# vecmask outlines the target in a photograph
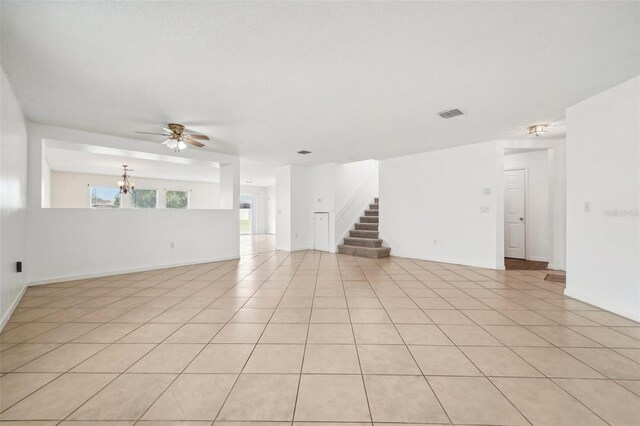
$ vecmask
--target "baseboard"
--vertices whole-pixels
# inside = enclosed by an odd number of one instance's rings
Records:
[[[549,264],[547,267],[547,269],[559,271],[565,271],[566,273],[566,268],[564,265],[558,266],[554,265],[550,263]]]
[[[159,265],[137,268],[101,272],[93,274],[73,275],[30,281],[27,286],[34,286],[79,280],[97,278],[115,275],[150,271],[160,269],[170,268],[216,262],[240,259],[240,256],[234,256],[230,257],[220,258],[206,260],[202,260],[163,265]]]
[[[588,295],[566,288],[564,292],[564,295],[585,303],[592,305],[637,322],[640,322],[640,314],[636,312],[630,312],[616,308],[605,303],[602,303]]]
[[[549,259],[545,257],[539,257],[531,256],[527,256],[526,259],[527,260],[543,262],[549,262]]]
[[[472,262],[468,262],[462,261],[458,259],[440,258],[436,257],[418,257],[407,254],[399,253],[392,248],[390,255],[394,257],[401,257],[410,259],[421,260],[439,263],[443,263],[470,267],[487,269],[494,270],[505,270],[504,264],[503,262],[501,266],[499,263],[495,264],[484,264]]]
[[[5,313],[0,321],[0,333],[2,331],[20,302],[26,291],[28,285],[25,285],[10,306],[7,312]]]

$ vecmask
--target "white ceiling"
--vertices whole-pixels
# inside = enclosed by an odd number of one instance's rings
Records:
[[[151,178],[186,181],[216,183],[220,181],[219,167],[213,167],[209,164],[199,164],[195,161],[183,162],[166,161],[161,158],[152,159],[148,158],[140,158],[133,153],[119,150],[110,150],[114,153],[101,153],[45,146],[45,157],[51,169],[55,171],[109,175],[113,175],[114,179],[122,174],[122,165],[126,164],[134,171],[130,173],[133,178]]]
[[[265,162],[261,167],[381,158],[501,138],[526,137],[526,125],[563,119],[567,107],[640,73],[640,2],[134,2],[1,2],[1,62],[28,118],[36,122],[147,140],[157,139],[133,134],[136,130],[155,131],[158,125],[174,120],[215,138],[205,149],[241,154],[245,160]],[[444,121],[434,114],[449,107],[464,110],[465,116]],[[314,152],[306,157],[295,154],[301,148]]]

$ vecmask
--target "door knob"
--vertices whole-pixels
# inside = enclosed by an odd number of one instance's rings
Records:
[[[519,220],[522,221],[525,219],[522,217],[520,217]]]

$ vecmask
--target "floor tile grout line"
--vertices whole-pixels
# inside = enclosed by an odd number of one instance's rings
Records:
[[[484,378],[489,381],[494,388],[504,397],[519,414],[531,424],[533,424],[531,420],[519,409],[511,399],[500,390],[490,378],[486,376],[482,370],[468,357],[464,351],[458,349],[474,366],[479,371],[482,373]],[[532,365],[533,368],[544,376],[544,379],[549,380],[554,383],[557,387],[561,388],[567,394],[590,412],[597,416],[599,418],[604,421],[598,414],[594,412],[588,407],[583,403],[576,398],[571,395],[565,390],[558,385],[550,378],[540,371],[534,366]],[[524,360],[524,361],[529,365],[531,364]],[[469,319],[475,323],[470,317]],[[484,331],[484,328],[480,326],[481,327]],[[477,323],[476,326],[479,326]],[[513,351],[509,348],[513,352]]]
[[[347,306],[347,311],[349,318],[349,323],[352,334],[354,341],[354,345],[358,362],[362,384],[365,393],[365,397],[367,402],[367,407],[369,411],[369,415],[371,424],[374,424],[373,412],[372,412],[370,399],[368,393],[360,358],[360,351],[359,351],[352,320],[351,317],[351,311],[349,308],[349,300],[346,296],[346,290],[344,287],[344,281],[342,278],[342,271],[340,267],[340,259],[338,256],[338,269],[340,276],[341,285],[345,296],[345,302]],[[370,286],[368,280],[367,282]]]
[[[159,342],[144,355],[142,356],[135,362],[129,367],[122,372],[118,373],[114,373],[117,375],[113,379],[107,383],[97,391],[88,399],[87,399],[77,407],[70,412],[65,418],[61,420],[61,422],[66,420],[70,418],[76,412],[82,408],[86,404],[103,390],[111,384],[115,382],[118,378],[125,374],[128,370],[148,354],[160,345],[163,342]],[[118,341],[122,339],[118,339],[117,341],[110,344],[107,347],[114,345]],[[194,281],[192,280],[187,281],[180,286],[185,285],[189,282]],[[155,298],[151,299],[150,301],[162,296],[161,294]],[[173,277],[174,278],[183,274],[179,274]],[[141,325],[141,326],[148,323],[148,321]],[[171,336],[167,336],[163,341],[167,339],[167,338]],[[162,281],[157,284],[159,284],[165,281]],[[63,374],[70,374],[68,372]],[[103,350],[107,348],[105,347]],[[218,268],[213,268],[216,269]],[[166,308],[169,309],[171,308]],[[177,379],[177,374],[176,377]],[[174,380],[175,382],[175,377]]]
[[[612,328],[616,326],[609,326],[602,324],[596,322],[597,325],[591,326],[589,324],[589,327],[597,327],[610,330],[611,331],[615,331],[621,335],[622,335],[626,336],[624,333],[620,333],[617,329]],[[485,325],[486,326],[491,324],[487,324],[481,325],[483,324],[478,323],[465,314],[464,309],[455,308],[456,311],[460,311],[460,312],[471,320],[471,322],[484,329],[491,334],[488,330],[485,329]],[[613,351],[611,352],[614,352],[620,354],[621,356],[625,356],[615,351],[617,350],[614,350],[619,348],[614,348],[604,345],[598,349]],[[531,308],[526,305],[521,305],[523,306],[523,310],[531,312],[538,313],[539,314],[541,310],[535,310]],[[402,286],[398,284],[398,282],[392,279],[395,285],[399,287],[409,298],[410,299],[414,299],[410,296],[407,295],[409,294],[405,291],[405,287]],[[545,301],[545,296],[539,296],[532,294],[531,297],[532,302],[536,300],[540,300]],[[593,380],[612,381],[619,380],[617,379],[613,379],[605,375],[605,377],[596,379]],[[539,286],[535,283],[526,281],[522,281],[525,283],[542,289],[543,290],[547,291],[549,290]],[[471,298],[479,301],[482,302],[482,298],[474,296],[468,293],[467,293],[469,298]],[[466,293],[467,288],[461,287],[456,286],[454,283],[449,283],[451,284],[456,288]],[[507,296],[506,300],[513,301],[511,302],[517,303],[518,300],[530,300],[528,299],[518,299],[508,298]],[[556,326],[558,326],[563,328],[567,328],[571,330],[570,325],[565,325],[563,322]],[[190,281],[186,281],[180,286],[168,291],[169,294],[171,291],[181,287],[182,286],[187,284],[187,283],[195,280],[195,278]],[[566,347],[562,347],[551,344],[551,347],[556,348],[558,348],[562,350],[566,353],[567,352],[563,350],[567,348]],[[182,301],[183,301],[191,297],[199,291],[199,290],[189,295],[191,296],[186,296],[182,298]],[[568,312],[575,313],[575,311],[564,309],[560,306],[561,309],[558,309],[558,311]],[[519,323],[517,323],[517,326],[522,327],[528,330],[530,330],[527,326]],[[543,374],[543,378],[547,378],[555,383],[555,379],[544,375]],[[499,313],[503,313],[502,312],[490,306],[489,307],[490,309]],[[121,300],[125,299],[130,296],[133,296],[138,293],[132,293],[132,294],[128,296],[124,296],[124,297],[119,300]],[[308,338],[309,326],[310,328],[311,321],[307,324],[307,336]],[[146,287],[139,291],[140,292],[150,288],[153,288],[153,286],[148,286],[150,287]],[[506,298],[502,295],[496,293],[496,297],[502,298]],[[504,347],[508,347],[513,353],[513,350],[511,346],[505,345],[503,343]],[[179,323],[183,326],[189,323],[190,322],[185,322],[183,323]],[[475,282],[471,279],[467,279],[467,281],[472,283]],[[554,300],[560,300],[560,298],[557,298],[553,299],[548,299],[549,301]],[[524,289],[523,291],[527,292],[528,291],[537,291],[535,290],[530,290]],[[167,310],[171,309],[175,306],[171,306],[165,309]],[[555,323],[555,322],[552,318],[548,318],[551,322]],[[631,336],[627,336],[628,337],[629,337],[633,340],[638,340]],[[261,288],[266,282],[267,281],[262,281]],[[115,289],[123,288],[125,287],[112,287]],[[266,327],[271,322],[267,322],[265,326]],[[391,322],[395,325],[400,323],[393,322]],[[224,296],[220,295],[216,300]],[[210,343],[212,341],[215,336],[210,339]],[[545,340],[542,336],[538,336],[543,340]],[[305,341],[305,352],[307,344]],[[418,282],[423,282],[419,279],[417,279]],[[582,363],[581,360],[577,359],[577,361]],[[589,337],[585,335],[585,338],[589,339]],[[64,344],[69,343],[72,341],[67,341],[69,342],[63,343]],[[629,360],[635,362],[635,360],[631,359]],[[249,301],[252,297],[252,296],[248,298]],[[454,346],[458,347],[459,346],[454,344],[453,346]],[[211,302],[209,306],[215,302]],[[588,318],[582,317],[584,318],[588,320],[590,319]],[[493,377],[491,376],[486,376],[485,374],[485,377]],[[172,278],[167,278],[168,281]],[[77,284],[82,286],[82,283]],[[315,292],[314,295],[313,299],[315,299]],[[353,332],[353,324],[352,327],[352,334]],[[189,274],[191,274],[188,272],[183,272]],[[163,295],[160,295],[156,297],[160,297]],[[280,300],[282,300],[282,296],[281,295]],[[68,308],[62,308],[62,310],[66,309]],[[241,278],[239,282],[243,281],[242,280]],[[239,284],[238,283],[237,281],[235,285]],[[239,269],[237,267],[237,265],[235,269]],[[409,275],[411,275],[411,272],[409,272]],[[344,282],[343,284],[343,290],[344,288]],[[62,289],[65,287],[59,287]],[[377,296],[379,301],[379,298],[376,293],[376,295]],[[178,302],[177,304],[181,303],[183,302]],[[349,309],[348,305],[346,309]],[[73,320],[69,321],[73,323]],[[525,359],[524,362],[528,362]],[[254,268],[254,272],[255,270],[257,268]],[[201,309],[206,309],[206,307]],[[577,315],[581,317],[583,316],[579,315]],[[534,334],[536,334],[537,335],[538,334],[534,332]],[[111,302],[114,303],[118,303],[116,302]],[[316,284],[317,286],[317,282],[316,280]],[[225,294],[227,293],[223,293],[223,295]],[[550,311],[554,311],[556,310],[552,310]],[[424,313],[428,316],[428,314]],[[273,318],[273,314],[272,312],[272,316]],[[174,333],[172,335],[176,333],[174,331]],[[58,346],[58,347],[62,346],[62,345]],[[219,279],[220,277],[216,278]],[[89,291],[90,289],[86,290]],[[135,309],[135,306],[134,308],[131,309]],[[150,319],[149,321],[146,322],[150,322]],[[226,273],[229,274],[229,272]],[[508,283],[505,284],[508,285]],[[35,306],[34,309],[36,309]],[[517,352],[516,355],[518,355]],[[250,272],[249,275],[251,274]],[[142,281],[144,280],[139,280]],[[459,281],[462,282],[464,281]],[[100,287],[95,287],[98,288]],[[229,291],[228,289],[227,292]],[[275,313],[275,308],[274,311]],[[349,316],[350,318],[350,313]],[[351,322],[351,317],[350,320]],[[36,322],[38,321],[33,321]],[[397,331],[397,326],[396,329]],[[179,327],[178,330],[180,329]],[[406,347],[406,342],[405,345]],[[65,374],[67,373],[62,373]],[[581,379],[583,378],[578,378]]]
[[[170,335],[164,338],[161,342],[156,343],[154,344],[156,345],[143,355],[135,362],[130,366],[122,372],[118,373],[103,373],[106,374],[116,374],[116,377],[112,380],[107,383],[88,399],[86,400],[69,414],[66,418],[61,421],[63,421],[67,420],[70,417],[83,406],[99,393],[108,386],[116,380],[121,376],[125,374],[132,374],[126,372],[143,358],[158,347],[172,335],[173,333],[170,334]],[[108,345],[99,352],[101,352],[111,346],[115,344],[120,340],[130,334],[135,330],[132,330],[132,331],[116,341]],[[174,290],[183,286],[190,282],[194,281],[193,279],[191,280],[185,281],[184,283],[177,287],[171,290]],[[149,300],[149,302],[163,296],[164,294],[153,298]],[[137,327],[136,330],[146,324],[148,324],[150,320],[146,322],[141,324],[140,327]],[[168,278],[167,280],[156,283],[156,285],[169,280],[172,278]],[[226,263],[226,262],[219,265],[215,268],[212,270],[214,270]],[[173,383],[178,376],[177,374],[173,381],[169,384],[169,386]],[[173,278],[183,275],[179,274],[172,277]],[[171,306],[163,311],[164,312],[169,309],[171,309]],[[62,374],[66,374],[70,373],[70,369],[68,372]],[[189,297],[189,296],[186,297],[182,299],[183,300]],[[97,353],[93,355],[97,355]],[[155,318],[154,316],[152,319]],[[180,327],[176,330],[177,331]],[[81,363],[84,362],[83,360]],[[151,288],[154,286],[150,287]]]
[[[443,412],[447,417],[447,418],[452,425],[453,421],[450,415],[445,408],[441,401],[439,397],[425,376],[422,374],[424,381],[427,385],[434,396],[439,405]],[[405,349],[409,354],[419,372],[423,373],[413,354],[410,350],[405,340],[395,324],[392,322],[393,327],[396,332],[400,338]],[[379,297],[378,292],[373,288],[368,278],[367,281],[372,288],[378,302],[381,306],[387,316],[391,319],[388,312],[386,306],[382,302]],[[412,298],[407,295],[403,288],[399,287],[397,283],[391,276],[387,274],[393,283],[414,303]]]
[[[293,409],[291,423],[292,426],[294,424],[297,412],[297,407],[300,390],[304,368],[305,359],[307,350],[307,346],[308,338],[310,330],[311,322],[311,318],[313,315],[313,307],[315,303],[315,295],[317,290],[319,270],[321,261],[321,256],[318,262],[318,268],[316,271],[313,289],[310,312],[309,321],[307,324],[307,331],[305,337],[305,341],[304,345],[302,361],[300,367],[300,373],[298,379],[298,383],[295,396]],[[301,261],[300,266],[304,261],[305,256],[306,258],[306,252]],[[299,269],[299,266],[296,271],[296,273]]]
[[[272,313],[269,320],[265,325],[260,335],[257,339],[252,349],[239,372],[238,373],[236,379],[232,385],[229,389],[226,396],[214,418],[213,423],[217,421],[224,407],[227,402],[229,397],[233,391],[249,361],[255,350],[267,327],[277,308],[281,302],[284,295],[290,286],[292,282],[299,267],[299,263],[295,271],[291,277],[284,292],[280,297],[279,301]],[[269,276],[260,286],[261,288],[265,281],[266,283],[270,277],[277,272],[278,268],[286,261],[292,257],[290,252],[278,265]],[[274,252],[273,256],[277,256],[277,252]]]
[[[74,366],[66,371],[62,372],[56,379],[61,377],[66,374],[71,373],[71,369],[72,370],[89,359],[95,356],[117,343],[119,339],[114,342],[109,343],[103,348],[94,354],[85,359],[84,359]],[[73,342],[74,340],[83,336],[101,326],[98,326],[93,329],[79,336],[71,341],[69,341],[62,343],[58,346],[50,351],[37,357],[30,361],[13,370],[14,371],[30,363],[35,361],[40,358],[51,352]],[[45,386],[53,381],[39,387],[18,401],[17,401],[9,407],[5,407],[1,412],[5,412],[6,411],[28,397],[41,389]],[[122,374],[125,372],[119,373],[121,374],[115,373],[103,373],[106,374],[118,374],[113,380],[108,383],[102,388],[100,390],[107,386],[115,380]],[[143,355],[141,357],[138,361],[148,354],[150,352],[156,348],[160,344],[156,344],[156,345],[148,351]],[[139,327],[137,327],[133,330],[122,337],[124,337],[129,334],[136,330],[146,323],[142,323]],[[83,404],[76,408],[76,410],[89,401],[90,400],[86,400]],[[149,301],[154,300],[158,297],[161,297],[162,295],[156,297],[149,300]],[[103,323],[104,324],[111,323],[109,322]],[[160,283],[165,281],[160,281],[158,284]],[[93,398],[95,394],[90,397]],[[74,410],[70,415],[76,411]],[[175,276],[182,275],[179,274]],[[185,284],[189,282],[188,280]],[[99,391],[95,393],[97,394],[99,392]],[[138,294],[134,293],[132,294]],[[165,280],[166,281],[169,279]],[[99,297],[101,296],[96,296]],[[127,296],[130,297],[132,296]],[[133,365],[136,363],[132,364]]]

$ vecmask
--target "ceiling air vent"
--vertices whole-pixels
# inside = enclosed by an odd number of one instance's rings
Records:
[[[302,150],[300,151],[299,151],[296,153],[304,155],[312,153],[311,152],[306,150]]]
[[[437,113],[439,116],[445,119],[453,118],[459,116],[463,115],[463,112],[458,109],[450,109],[452,110],[448,110]]]

